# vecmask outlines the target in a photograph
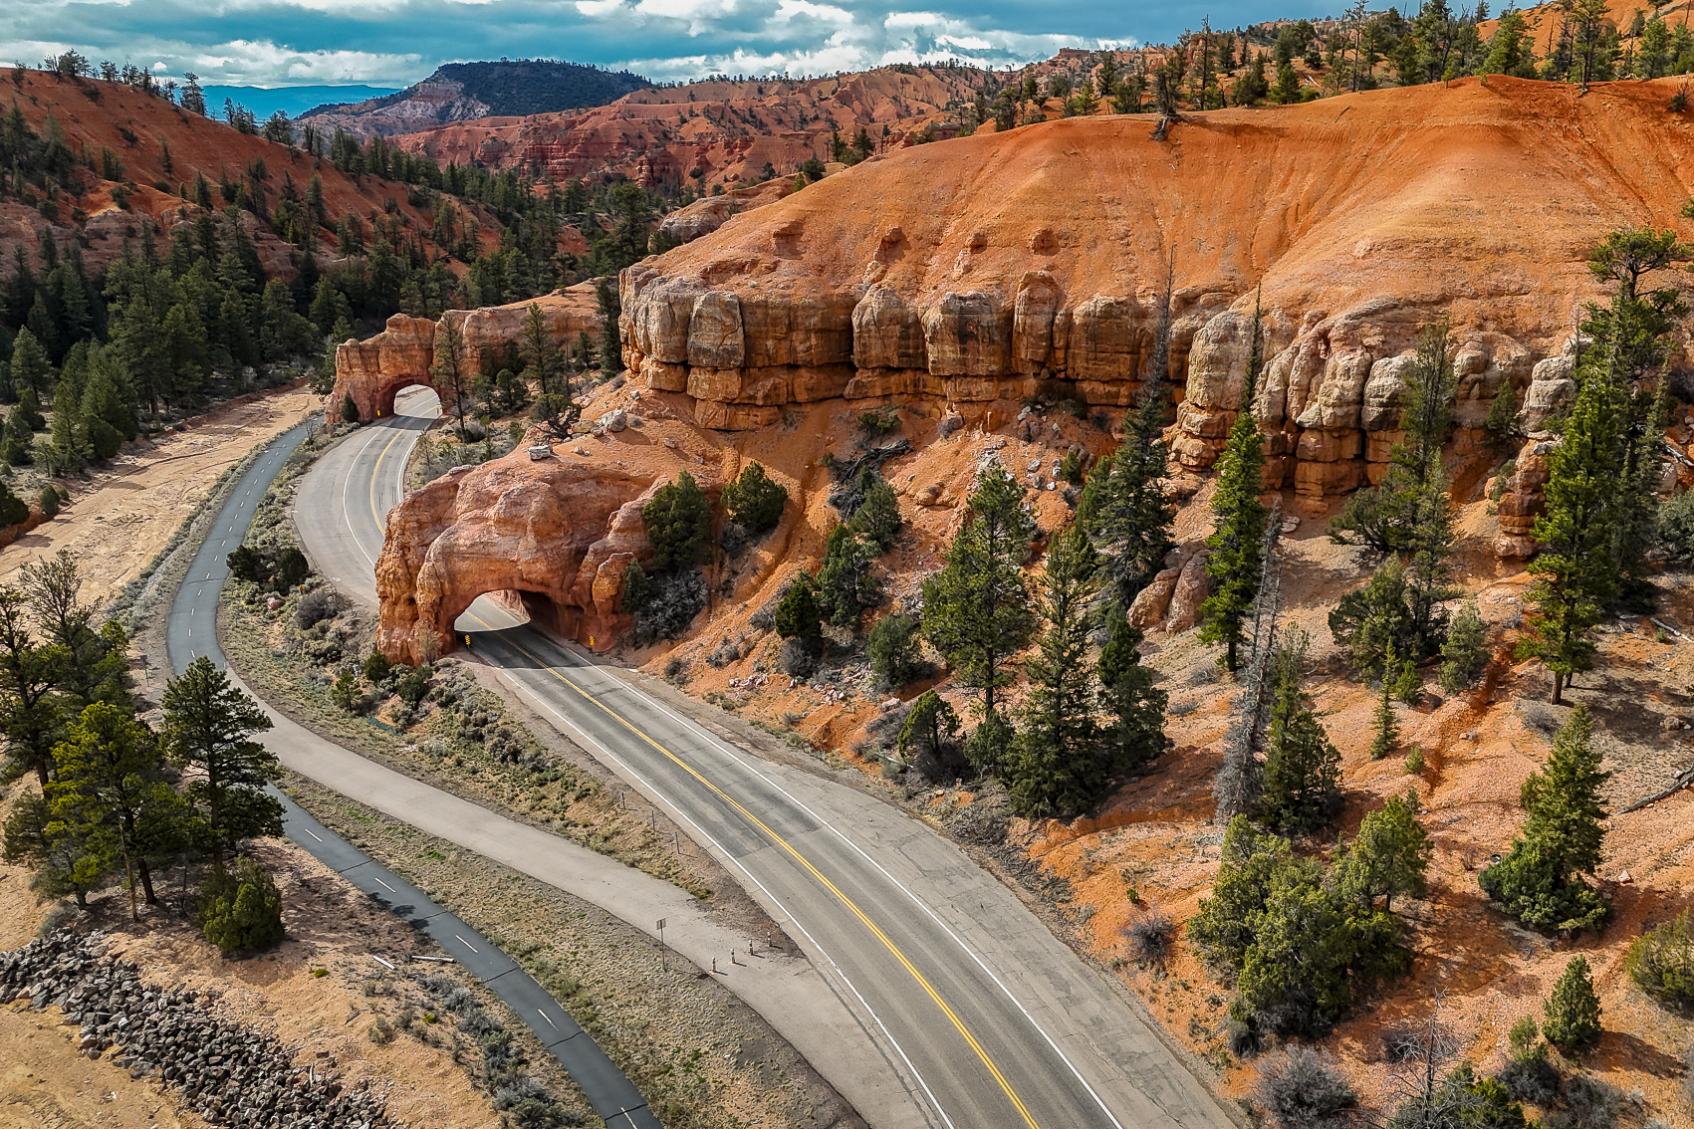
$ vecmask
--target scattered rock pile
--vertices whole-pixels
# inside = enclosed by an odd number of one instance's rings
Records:
[[[114,1062],[138,1077],[151,1075],[181,1091],[189,1107],[212,1123],[254,1129],[377,1129],[395,1124],[385,1116],[383,1099],[363,1090],[346,1091],[340,1082],[297,1067],[292,1052],[274,1037],[219,1018],[209,1008],[212,999],[192,991],[166,989],[144,984],[135,965],[102,954],[98,936],[62,930],[0,956],[0,1005],[24,998],[36,1009],[59,1005],[68,1022],[80,1025],[79,1046],[91,1059],[116,1046]]]

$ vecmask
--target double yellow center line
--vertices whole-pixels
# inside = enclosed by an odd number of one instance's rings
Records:
[[[981,1042],[925,975],[876,922],[805,855],[740,802],[673,751],[557,669],[555,665],[509,637],[504,640],[555,679],[682,770],[736,812],[784,852],[857,919],[913,979],[979,1059],[1019,1115],[1027,1129],[1042,1129],[1033,1114]],[[391,448],[404,434],[403,429],[387,442],[373,466],[369,494],[371,510],[379,530],[384,529],[376,498],[376,485],[381,467]],[[491,626],[470,612],[472,619],[486,628]]]

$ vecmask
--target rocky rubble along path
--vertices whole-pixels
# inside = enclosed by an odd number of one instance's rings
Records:
[[[187,1105],[212,1123],[254,1129],[387,1129],[395,1124],[386,1116],[383,1099],[365,1090],[346,1090],[334,1077],[295,1066],[293,1051],[274,1037],[220,1017],[213,1007],[215,997],[192,991],[165,989],[143,983],[136,965],[104,955],[99,936],[61,930],[0,956],[0,1005],[23,999],[37,1010],[58,1005],[69,1023],[79,1024],[79,1050],[93,1059],[116,1047],[114,1062],[138,1077],[150,1076],[180,1091]]]

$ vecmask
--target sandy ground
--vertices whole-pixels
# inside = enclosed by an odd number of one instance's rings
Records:
[[[225,961],[177,911],[176,875],[160,875],[161,908],[145,912],[140,926],[130,926],[118,891],[96,898],[92,915],[111,935],[110,950],[138,964],[149,981],[214,991],[225,1014],[298,1047],[298,1062],[336,1073],[351,1085],[366,1084],[387,1096],[390,1112],[400,1124],[465,1129],[494,1125],[497,1116],[465,1068],[456,1063],[452,1023],[419,1024],[379,1046],[370,1035],[379,1017],[393,1024],[408,1006],[421,1015],[430,1005],[412,977],[421,971],[457,974],[452,965],[419,964],[410,956],[436,950],[305,853],[286,843],[266,842],[260,855],[283,889],[288,938],[279,948],[250,960]],[[174,1092],[135,1078],[106,1059],[90,1060],[75,1051],[75,1028],[64,1025],[56,1009],[36,1013],[21,1003],[0,1007],[0,1129],[98,1126],[119,1129],[199,1129],[207,1123],[183,1109]],[[22,945],[35,935],[49,910],[29,891],[27,870],[0,863],[0,949]],[[579,1113],[586,1108],[539,1051],[530,1049],[546,1083]],[[9,796],[35,785],[20,781]],[[391,971],[375,960],[378,955],[397,967]]]
[[[269,392],[241,403],[224,406],[187,424],[187,430],[172,432],[126,451],[84,483],[73,484],[71,501],[59,515],[0,551],[0,582],[12,582],[23,567],[66,548],[76,555],[82,568],[84,599],[101,602],[114,596],[155,557],[181,525],[204,500],[220,475],[260,444],[287,429],[319,405],[319,398],[304,387]]]

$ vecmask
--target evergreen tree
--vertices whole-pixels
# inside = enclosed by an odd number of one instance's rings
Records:
[[[1238,667],[1238,652],[1262,579],[1266,509],[1258,497],[1263,484],[1264,443],[1253,410],[1261,353],[1261,320],[1257,301],[1251,329],[1250,355],[1241,404],[1219,463],[1216,488],[1213,498],[1214,530],[1208,539],[1207,572],[1213,591],[1201,604],[1201,641],[1225,644],[1224,667],[1233,673]]]
[[[927,780],[938,783],[956,780],[968,775],[970,765],[960,746],[958,718],[949,705],[933,690],[928,690],[916,700],[907,715],[898,737],[898,749],[907,764]]]
[[[1375,719],[1375,730],[1370,750],[1371,759],[1383,759],[1389,756],[1399,747],[1399,733],[1392,695],[1393,681],[1389,674],[1398,666],[1391,647],[1386,657]]]
[[[132,920],[138,920],[137,891],[138,883],[148,905],[157,904],[148,859],[182,830],[181,800],[166,780],[162,753],[154,735],[121,708],[107,703],[96,703],[85,708],[54,750],[55,775],[45,790],[51,816],[48,833],[67,832],[85,846],[74,868],[78,883],[89,887],[116,862],[121,862],[128,891]]]
[[[34,773],[43,790],[52,778],[54,766],[52,754],[63,724],[63,703],[57,691],[65,669],[65,655],[36,637],[31,627],[31,601],[23,589],[13,586],[0,587],[0,734],[4,734],[8,768]]]
[[[1282,645],[1275,657],[1273,693],[1266,739],[1266,755],[1258,815],[1266,825],[1286,833],[1314,833],[1329,826],[1340,808],[1340,757],[1316,716],[1309,698],[1301,687],[1301,668],[1304,658],[1304,641],[1294,637]]]
[[[1582,879],[1595,873],[1600,863],[1607,814],[1599,792],[1610,774],[1601,768],[1601,756],[1593,742],[1592,723],[1585,707],[1579,706],[1554,738],[1553,748],[1544,767],[1525,781],[1519,799],[1527,817],[1509,853],[1478,876],[1483,889],[1508,915],[1533,928],[1546,931],[1596,928],[1610,912],[1606,900]]]
[[[52,379],[52,369],[46,352],[33,332],[26,327],[18,330],[11,347],[10,378],[15,395],[21,395],[26,388],[38,396],[45,392]]]
[[[1487,52],[1478,68],[1480,75],[1501,74],[1517,77],[1534,78],[1534,53],[1524,15],[1519,10],[1508,8],[1499,18],[1494,35],[1489,40]]]
[[[1162,486],[1169,469],[1162,434],[1166,406],[1163,382],[1156,372],[1150,379],[1118,449],[1096,466],[1084,489],[1078,510],[1121,600],[1127,605],[1160,569],[1174,542],[1171,534],[1176,510]]]
[[[859,486],[859,501],[849,520],[849,525],[874,546],[878,553],[886,553],[896,545],[904,521],[893,489],[875,469],[868,466],[862,471]]]
[[[1380,897],[1384,910],[1391,911],[1393,898],[1400,896],[1422,897],[1427,890],[1426,874],[1434,847],[1417,817],[1419,806],[1415,793],[1408,792],[1402,796],[1390,798],[1383,807],[1364,816],[1355,839],[1343,849],[1333,869],[1333,882],[1343,894],[1358,901],[1363,910],[1372,910]]]
[[[1170,749],[1172,744],[1164,729],[1167,693],[1154,685],[1156,674],[1141,663],[1139,649],[1143,634],[1129,622],[1121,606],[1113,606],[1108,614],[1108,631],[1095,668],[1101,688],[1100,700],[1108,719],[1102,735],[1113,772],[1126,774],[1140,770]]]
[[[186,795],[197,819],[199,832],[215,865],[219,865],[248,838],[281,834],[282,804],[262,789],[281,775],[276,755],[252,737],[271,728],[271,722],[259,705],[203,656],[167,684],[163,697],[164,736],[173,759],[187,774]]]
[[[837,524],[827,539],[825,554],[817,575],[817,586],[820,609],[826,619],[835,626],[856,629],[864,613],[882,602],[883,596],[882,584],[874,569],[875,548],[843,524]]]
[[[1480,676],[1488,660],[1486,645],[1486,628],[1474,601],[1467,600],[1453,617],[1441,650],[1442,661],[1439,672],[1439,683],[1446,693],[1455,694],[1474,685]]]
[[[243,857],[229,871],[215,870],[208,878],[202,893],[200,919],[203,936],[226,954],[256,952],[280,943],[284,936],[281,895],[270,876],[254,859]]]
[[[463,338],[457,323],[452,318],[443,318],[437,336],[441,339],[434,350],[430,373],[431,379],[448,393],[446,398],[448,410],[455,417],[458,437],[461,445],[469,441],[465,426],[466,374]]]
[[[774,627],[783,639],[798,639],[805,650],[814,656],[821,651],[822,644],[821,615],[815,592],[815,584],[810,575],[803,572],[798,574],[785,591],[774,613]]]
[[[771,530],[780,522],[788,497],[786,489],[771,479],[762,465],[756,461],[748,464],[736,479],[724,488],[722,502],[729,516],[752,536],[759,536]]]
[[[1291,865],[1297,865],[1289,840],[1260,830],[1244,815],[1233,816],[1223,837],[1220,865],[1210,897],[1202,899],[1186,933],[1203,960],[1216,971],[1229,975],[1239,970],[1254,939],[1254,923],[1269,898],[1275,874]]]
[[[1023,709],[1011,759],[1005,773],[1014,810],[1027,817],[1073,817],[1097,803],[1109,785],[1113,763],[1094,716],[1095,696],[1094,673],[1086,661],[1089,638],[1098,621],[1093,602],[1099,588],[1099,559],[1083,530],[1075,522],[1055,537],[1043,575],[1041,609],[1046,627],[1037,644],[1037,653],[1026,665],[1032,688]]]
[[[1621,351],[1615,334],[1598,360],[1592,353],[1579,366],[1577,397],[1567,417],[1561,441],[1550,456],[1544,513],[1536,519],[1534,533],[1542,550],[1528,568],[1534,579],[1529,595],[1533,607],[1526,619],[1527,635],[1518,647],[1521,656],[1539,658],[1553,676],[1553,702],[1559,703],[1573,674],[1592,669],[1596,648],[1591,635],[1603,609],[1617,591],[1618,573],[1612,556],[1613,536],[1609,522],[1617,492],[1625,426],[1623,393],[1613,374]]]
[[[674,573],[702,563],[710,543],[712,518],[710,502],[692,475],[683,470],[675,481],[660,488],[641,510],[652,550],[652,564],[659,573]]]
[[[1602,1034],[1600,1005],[1593,986],[1588,965],[1584,957],[1578,955],[1571,959],[1545,1004],[1542,1031],[1548,1042],[1567,1054],[1574,1054],[1590,1048],[1599,1042]]]
[[[914,616],[902,613],[895,613],[879,618],[868,634],[866,648],[868,661],[880,684],[888,689],[896,689],[913,680],[924,667],[918,648],[919,620]]]
[[[1026,644],[1035,624],[1021,570],[1035,528],[1019,487],[997,460],[983,471],[967,503],[965,519],[950,548],[946,566],[925,582],[923,590],[923,634],[953,667],[962,685],[981,691],[983,715],[995,712],[998,691],[1011,683],[1007,663]]]

